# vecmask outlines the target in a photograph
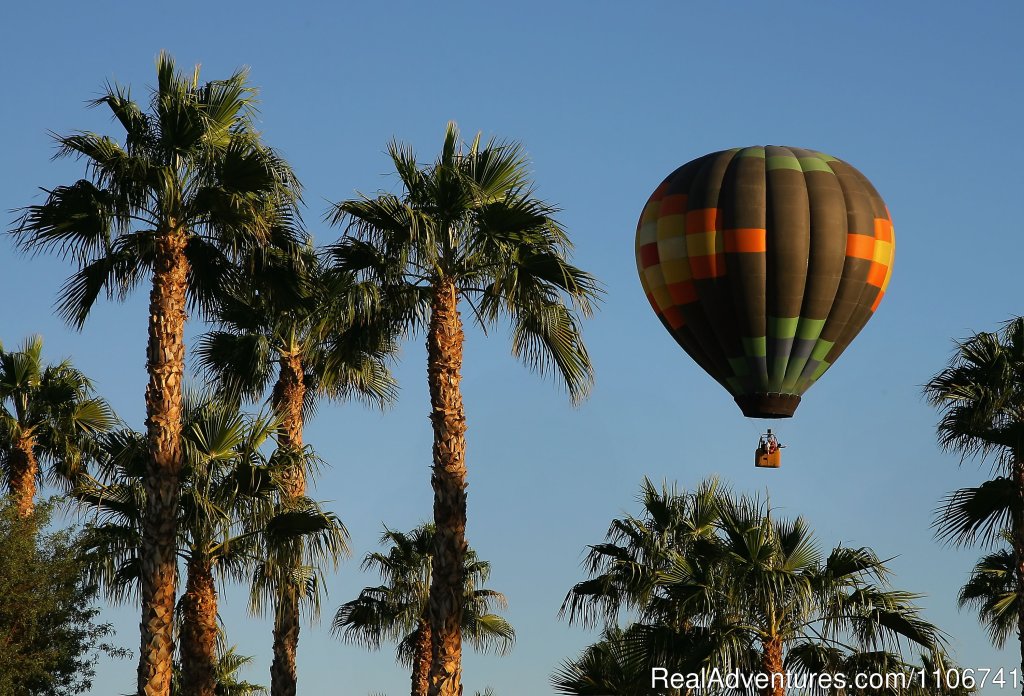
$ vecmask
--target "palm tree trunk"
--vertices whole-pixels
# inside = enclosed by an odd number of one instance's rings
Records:
[[[217,595],[212,570],[208,562],[189,562],[186,589],[181,601],[183,620],[180,641],[183,696],[214,696],[217,684],[216,672],[217,668],[216,643],[218,630],[217,621]]]
[[[271,667],[271,696],[294,696],[297,692],[297,649],[299,633],[298,595],[295,589],[286,579],[280,588],[275,611],[275,624],[273,632],[273,661]]]
[[[303,410],[306,388],[304,380],[304,369],[301,356],[290,352],[279,359],[279,376],[272,393],[272,402],[275,412],[281,420],[278,432],[279,445],[298,452],[302,451],[304,425]],[[285,473],[283,491],[287,497],[304,497],[306,490],[305,472],[302,466],[296,466]]]
[[[455,285],[444,279],[435,288],[427,337],[428,379],[432,410],[430,416],[434,435],[432,481],[434,500],[435,543],[428,611],[433,640],[429,696],[461,696],[461,629],[464,585],[463,568],[467,544],[465,537],[466,513],[465,415],[460,386],[464,336]]]
[[[777,635],[763,642],[762,665],[762,673],[767,675],[770,679],[767,685],[762,691],[762,696],[785,696],[786,689],[783,656],[782,640]]]
[[[412,683],[411,696],[428,696],[430,669],[432,654],[432,638],[429,623],[425,618],[421,618],[418,623],[415,641],[415,654],[413,660],[413,667],[411,679]]]
[[[179,501],[179,480],[182,463],[181,433],[182,382],[185,352],[184,339],[188,262],[185,256],[186,235],[172,225],[170,229],[156,238],[148,333],[147,364],[149,379],[146,392],[147,426],[150,453],[144,484],[146,496],[141,549],[141,597],[142,605],[140,661],[138,671],[138,696],[169,696],[172,672],[173,646],[172,634],[176,581],[176,538]]]
[[[275,620],[273,650],[274,657],[271,667],[271,696],[295,696],[297,691],[297,652],[300,628],[298,589],[291,585],[287,568],[281,568],[279,593],[275,606]],[[279,445],[300,454],[303,447],[303,406],[305,394],[304,372],[301,357],[295,354],[281,356],[279,377],[273,391],[272,398],[275,411],[281,419],[279,431]],[[287,499],[304,496],[306,492],[305,470],[300,463],[283,473],[282,492]]]
[[[34,438],[30,435],[23,435],[14,442],[10,455],[10,468],[9,491],[14,500],[19,517],[26,519],[32,515],[34,510],[34,498],[36,490],[36,481],[38,474],[38,461],[36,457]]]

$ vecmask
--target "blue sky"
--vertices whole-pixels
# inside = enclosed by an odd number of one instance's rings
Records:
[[[556,204],[577,248],[576,262],[602,279],[607,293],[602,309],[584,328],[598,375],[593,398],[575,409],[553,384],[532,376],[509,356],[506,332],[468,334],[464,384],[469,423],[469,540],[493,565],[492,586],[507,593],[519,643],[508,658],[466,655],[466,692],[492,685],[499,696],[549,694],[548,674],[592,640],[591,633],[557,620],[559,602],[577,579],[585,545],[599,542],[611,518],[631,510],[643,475],[690,486],[715,473],[745,492],[765,492],[788,514],[805,514],[824,544],[870,545],[892,561],[899,587],[923,593],[928,616],[950,633],[964,667],[1011,667],[1015,651],[992,649],[973,618],[956,610],[955,595],[978,552],[943,548],[930,533],[931,512],[944,492],[982,480],[988,470],[939,451],[934,436],[935,413],[921,399],[920,385],[947,362],[953,338],[988,329],[1022,310],[1019,283],[1024,244],[1021,114],[1024,8],[1020,3],[665,3],[364,3],[130,4],[107,1],[6,6],[0,28],[0,62],[6,75],[0,122],[7,143],[0,178],[0,208],[8,211],[40,200],[38,187],[70,182],[82,174],[75,161],[53,162],[49,131],[118,131],[103,112],[84,107],[109,80],[131,85],[140,99],[154,80],[153,58],[167,48],[184,68],[199,62],[210,80],[246,64],[262,93],[261,126],[267,140],[291,161],[305,185],[308,227],[322,243],[339,236],[319,221],[329,202],[395,186],[383,148],[392,137],[412,143],[425,160],[434,156],[450,118],[464,130],[522,141],[532,158],[537,193]],[[828,375],[807,394],[796,418],[777,427],[788,447],[781,471],[754,470],[750,457],[761,423],[743,419],[729,397],[680,351],[652,314],[636,279],[632,242],[637,218],[652,189],[675,167],[708,151],[755,144],[782,144],[817,149],[847,160],[869,177],[887,201],[895,223],[898,252],[890,289],[876,316]],[[374,548],[382,525],[407,530],[430,515],[430,437],[422,336],[406,343],[396,370],[403,387],[400,402],[384,414],[353,405],[323,407],[306,437],[330,463],[315,489],[350,527],[355,555],[330,582],[324,624],[302,629],[299,690],[311,694],[405,694],[409,679],[387,651],[375,655],[331,639],[325,627],[337,606],[377,579],[359,572],[357,559]],[[124,304],[102,304],[80,334],[51,314],[55,293],[71,267],[59,259],[18,257],[9,242],[0,245],[0,337],[8,345],[41,332],[49,358],[72,357],[135,428],[143,423],[145,293]],[[268,683],[270,624],[245,616],[245,589],[231,585],[222,594],[229,639],[258,660],[248,679]],[[134,684],[134,662],[101,663],[95,693],[125,693]],[[124,645],[137,650],[137,612],[111,610]]]

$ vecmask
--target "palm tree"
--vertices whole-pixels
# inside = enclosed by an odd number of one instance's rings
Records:
[[[246,276],[246,283],[219,298],[216,315],[220,328],[205,335],[197,351],[200,364],[227,398],[261,399],[273,379],[270,403],[279,420],[278,441],[282,460],[288,456],[296,463],[286,471],[282,493],[286,499],[304,499],[307,485],[303,438],[305,414],[315,409],[319,399],[341,400],[355,396],[383,405],[394,399],[395,385],[385,361],[396,348],[391,327],[371,312],[364,289],[337,274],[327,273],[313,249],[309,246],[271,257],[258,271]],[[274,569],[272,576],[260,575],[260,583],[271,582],[275,617],[271,696],[294,696],[297,689],[296,661],[299,633],[299,603],[307,583],[295,584],[291,579],[308,577],[299,570],[318,565],[319,561],[337,562],[337,557],[316,560],[307,556],[298,539],[292,564],[280,562],[266,566],[264,570]],[[264,590],[257,587],[257,599]],[[288,283],[275,282],[283,277]]]
[[[925,385],[925,393],[930,403],[942,412],[938,427],[939,442],[945,449],[959,452],[964,459],[994,460],[997,476],[977,487],[960,489],[947,496],[938,513],[935,525],[940,538],[957,545],[994,542],[1008,533],[1012,560],[1012,591],[1019,595],[1024,589],[1024,318],[1018,317],[1005,324],[1000,332],[978,333],[960,343],[948,366]],[[1024,605],[1014,602],[1017,636],[1020,643],[1021,663],[1024,668]]]
[[[279,465],[281,477],[271,518],[264,533],[258,539],[259,545],[258,562],[251,576],[250,609],[255,615],[264,615],[270,606],[275,611],[274,644],[274,659],[271,666],[271,693],[295,693],[297,682],[296,655],[299,626],[299,609],[305,607],[312,618],[319,616],[324,567],[329,563],[336,569],[340,559],[349,555],[348,532],[335,515],[323,511],[318,503],[305,496],[297,496],[287,492],[294,481],[293,472],[296,466],[294,457],[286,457]],[[304,459],[310,459],[310,453],[306,452]],[[288,451],[279,448],[276,454]]]
[[[157,81],[148,113],[133,101],[127,88],[112,86],[93,104],[107,106],[125,131],[124,143],[88,131],[57,137],[58,155],[86,159],[88,178],[49,190],[44,204],[26,207],[14,232],[25,249],[53,250],[76,259],[80,268],[62,288],[59,313],[80,328],[101,292],[123,300],[148,272],[152,280],[149,313],[146,406],[149,452],[143,544],[141,645],[137,687],[140,696],[168,696],[173,656],[172,622],[176,581],[175,557],[179,478],[183,462],[181,447],[182,379],[185,359],[184,330],[188,302],[203,309],[218,290],[230,284],[233,271],[251,249],[294,243],[292,224],[299,195],[298,184],[288,165],[262,143],[253,122],[256,92],[241,69],[226,79],[200,84],[198,66],[191,75],[178,72],[170,55],[161,52],[157,59]]]
[[[825,655],[837,668],[852,662],[865,665],[865,655],[882,674],[904,664],[902,655],[911,644],[932,651],[940,648],[944,640],[940,631],[922,618],[914,603],[915,595],[891,588],[888,569],[871,548],[835,547],[827,557],[823,557],[803,517],[791,520],[775,519],[769,506],[754,500],[724,498],[720,504],[720,531],[722,566],[730,583],[724,604],[726,611],[738,617],[736,638],[741,651],[760,644],[760,671],[772,676],[773,683],[762,693],[783,696],[787,663],[806,667],[809,655],[815,656],[815,669]],[[725,655],[733,651],[727,645]]]
[[[824,665],[836,669],[854,662],[891,670],[905,665],[901,653],[912,644],[934,651],[942,646],[942,633],[922,618],[913,603],[916,596],[890,587],[887,568],[871,549],[837,547],[824,557],[804,519],[777,519],[766,502],[731,495],[712,481],[703,483],[695,493],[655,492],[649,482],[644,484],[645,517],[613,521],[606,543],[593,547],[588,563],[592,577],[570,590],[562,609],[571,619],[593,624],[600,617],[608,628],[613,626],[621,608],[631,609],[638,619],[615,643],[632,649],[640,664],[678,667],[679,671],[694,672],[706,667],[772,675],[762,694],[778,696],[785,692],[785,676],[788,672],[811,672]],[[557,677],[570,684],[574,671],[570,669]]]
[[[250,418],[233,407],[206,399],[186,399],[183,449],[186,453],[180,509],[178,553],[186,565],[186,590],[178,602],[182,691],[190,695],[213,696],[217,685],[218,599],[215,576],[223,581],[245,579],[257,562],[262,539],[270,537],[279,542],[313,530],[314,534],[341,527],[337,521],[308,502],[305,511],[293,511],[286,517],[277,513],[272,500],[282,466],[266,460],[260,449],[278,426],[274,419]],[[142,521],[146,493],[141,481],[145,471],[145,441],[143,435],[123,430],[108,438],[106,475],[110,482],[86,481],[72,492],[73,498],[95,507],[101,523],[89,527],[86,545],[92,577],[113,601],[123,601],[136,590],[139,580]]]
[[[408,307],[420,302],[430,307],[427,328],[427,370],[434,441],[432,476],[436,533],[429,616],[434,639],[430,695],[455,696],[461,693],[462,566],[466,548],[466,421],[460,385],[464,337],[459,301],[466,300],[482,328],[495,325],[503,314],[512,322],[512,352],[532,368],[559,375],[574,402],[584,398],[592,382],[591,363],[580,334],[576,311],[589,315],[598,292],[596,280],[566,260],[572,244],[553,216],[557,209],[533,195],[522,150],[518,143],[481,142],[478,135],[467,148],[460,144],[458,128],[450,122],[439,157],[429,166],[420,166],[410,147],[392,142],[388,150],[404,189],[401,195],[382,193],[336,204],[328,217],[333,224],[346,223],[350,235],[331,249],[338,268],[378,282],[390,297],[409,297]]]
[[[412,669],[412,696],[427,696],[432,642],[431,627],[428,620],[429,592],[434,546],[434,526],[428,522],[406,533],[386,529],[379,543],[391,545],[386,554],[377,552],[368,554],[362,564],[363,570],[376,569],[385,583],[379,586],[364,588],[356,599],[342,605],[337,611],[332,630],[347,640],[378,650],[384,640],[397,643],[397,661]],[[489,578],[490,566],[486,561],[479,560],[472,549],[468,549],[464,558],[463,589],[462,635],[477,650],[495,649],[499,654],[505,654],[511,649],[515,636],[513,628],[500,616],[491,612],[492,606],[506,607],[504,594],[481,587]]]
[[[51,365],[42,361],[42,337],[27,338],[18,351],[6,351],[0,343],[0,472],[22,518],[31,518],[39,479],[46,473],[54,484],[71,485],[84,472],[84,460],[94,453],[96,437],[112,428],[116,419],[108,403],[93,394],[93,383],[67,360]]]

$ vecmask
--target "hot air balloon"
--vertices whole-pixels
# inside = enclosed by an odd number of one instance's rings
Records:
[[[894,252],[894,231],[886,204],[868,180],[849,163],[816,151],[780,146],[735,148],[708,154],[677,168],[657,187],[645,206],[636,231],[636,255],[640,280],[651,304],[664,326],[691,358],[731,394],[746,417],[783,418],[792,416],[803,394],[835,362],[879,306],[890,279]]]

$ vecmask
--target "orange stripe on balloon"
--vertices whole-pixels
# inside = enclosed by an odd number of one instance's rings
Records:
[[[846,256],[868,260],[873,259],[875,240],[876,237],[858,234],[849,234],[847,238],[847,245]]]
[[[703,233],[716,230],[716,223],[719,211],[715,208],[705,208],[703,209],[691,210],[686,213],[686,234],[692,234]]]
[[[885,280],[887,269],[887,265],[873,261],[870,268],[867,279],[867,283],[875,287],[881,288]]]
[[[887,242],[893,242],[893,228],[892,224],[889,220],[880,218],[874,218],[874,235],[876,240]]]
[[[766,253],[766,230],[754,228],[739,228],[724,230],[724,248],[726,253]]]

